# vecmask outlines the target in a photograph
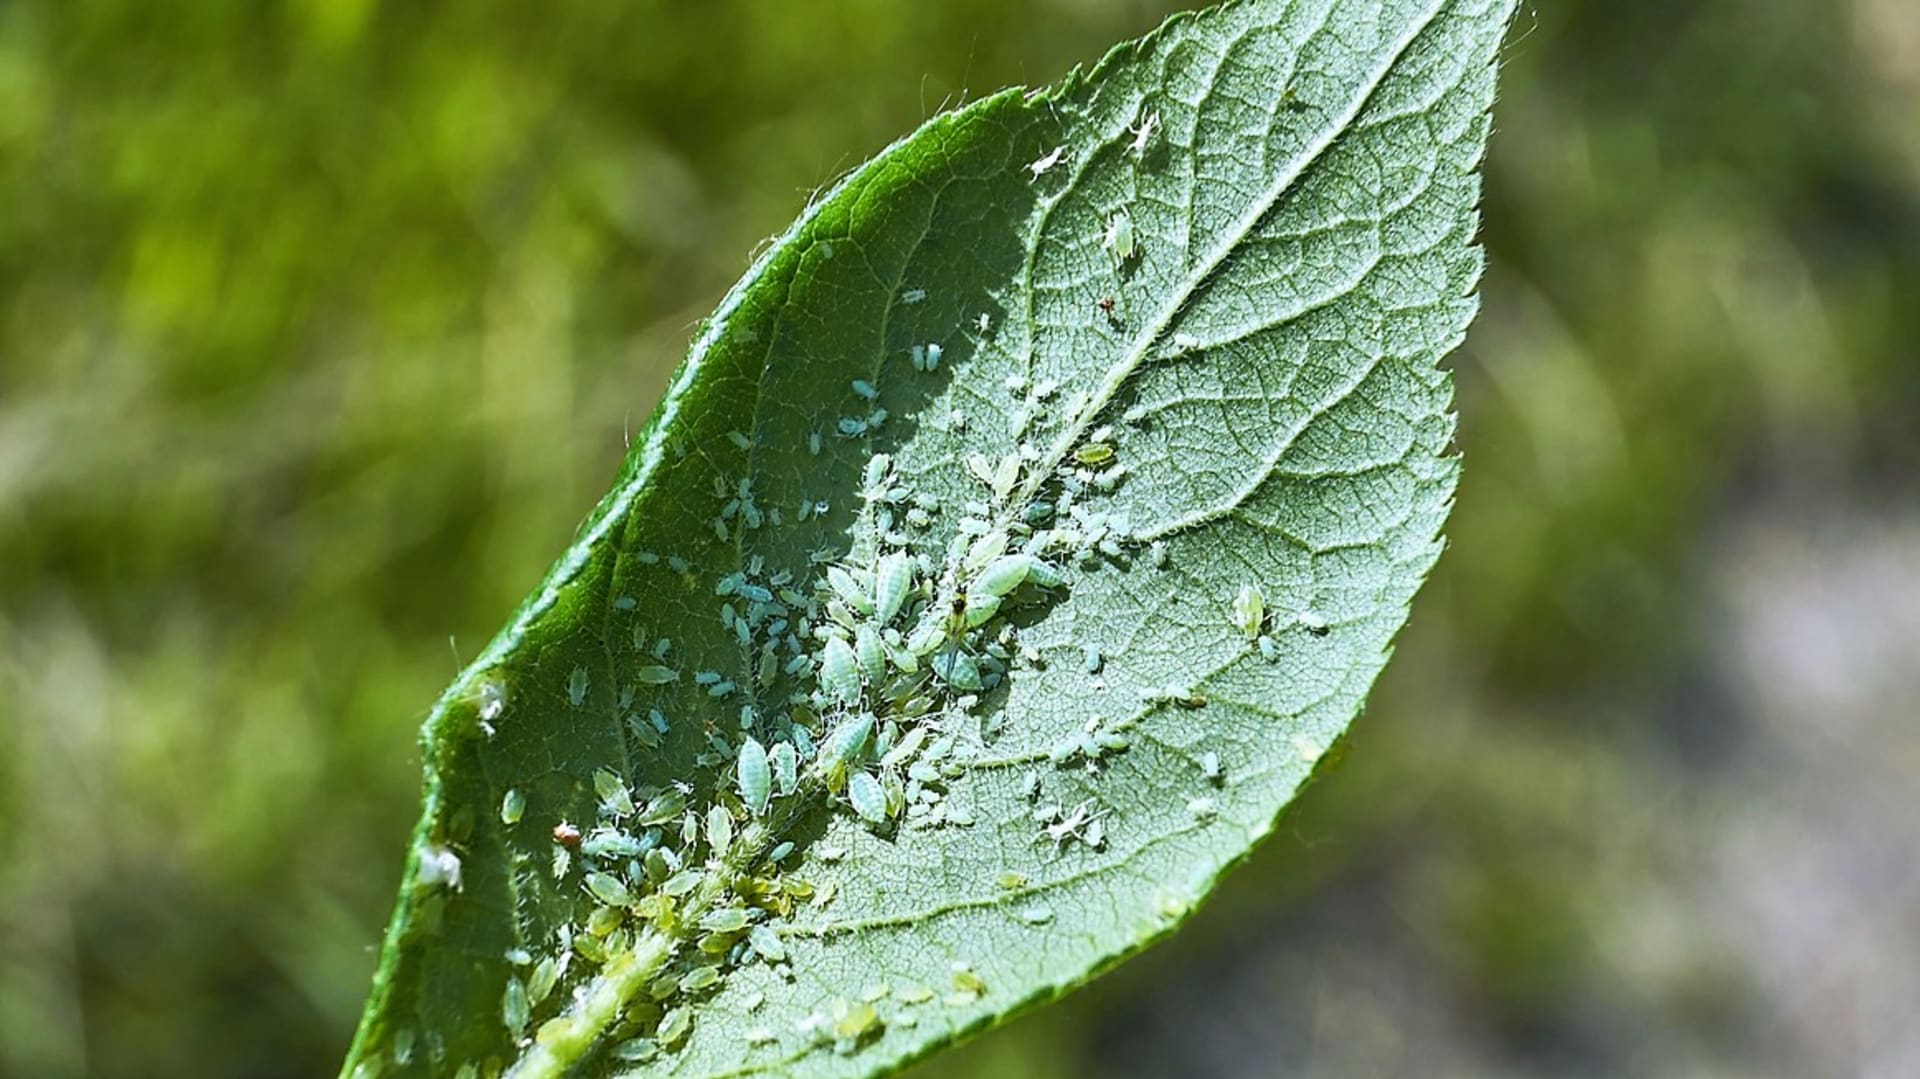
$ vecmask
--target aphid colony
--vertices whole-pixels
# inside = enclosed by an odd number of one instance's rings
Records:
[[[973,456],[964,466],[984,490],[956,507],[910,487],[884,453],[866,462],[852,552],[842,559],[816,554],[817,576],[804,588],[785,572],[768,576],[757,556],[715,584],[720,620],[746,660],[735,674],[676,667],[671,640],[652,641],[636,620],[630,631],[641,662],[624,670],[626,683],[595,697],[592,672],[575,666],[563,686],[571,708],[616,696],[627,730],[642,749],[659,749],[674,729],[659,707],[634,708],[636,692],[672,688],[739,705],[737,730],[708,721],[695,764],[726,778],[703,809],[686,782],[637,791],[611,771],[595,772],[596,820],[586,829],[562,820],[551,830],[554,880],[575,879],[591,906],[583,924],[559,926],[550,953],[538,958],[518,948],[501,1003],[503,1023],[520,1039],[576,958],[599,965],[640,955],[642,940],[664,941],[639,993],[624,1004],[612,1057],[640,1063],[684,1044],[695,1018],[690,998],[714,991],[732,968],[761,962],[791,981],[786,924],[801,904],[823,909],[834,900],[834,883],[815,886],[782,865],[796,848],[782,836],[803,810],[824,795],[875,831],[970,825],[974,814],[948,794],[978,745],[982,725],[964,722],[1017,664],[1042,662],[1005,615],[1021,606],[1056,599],[1072,568],[1128,556],[1135,545],[1129,514],[1088,504],[1125,478],[1112,427],[1098,427],[1055,463],[1025,438],[1047,414],[1058,384],[1010,375],[1004,388],[1020,400],[1007,414],[1016,449],[1002,457]],[[880,1015],[889,988],[879,985],[856,999],[836,998],[797,1024],[799,1042],[851,1052],[892,1025],[912,1026],[912,1014]],[[781,507],[760,504],[751,478],[714,479],[713,535],[724,543],[785,520]],[[1084,799],[1070,807],[1037,803],[1031,813],[1038,843],[1099,849],[1107,842],[1107,811]],[[1129,749],[1128,722],[1094,718],[1055,743],[1047,755],[1054,765],[1098,773],[1105,758]],[[889,420],[873,380],[848,384],[854,407],[830,428],[842,438],[870,437]],[[1264,597],[1251,585],[1232,604],[1232,623],[1272,659]],[[1121,269],[1140,254],[1132,217],[1124,208],[1107,217],[1100,244]],[[574,989],[575,1006],[547,1020],[531,1038],[542,1043],[573,1035],[599,982]],[[1208,699],[1184,686],[1141,692],[1142,704],[1204,708]],[[947,1003],[967,1005],[987,989],[968,965],[958,963]],[[1142,113],[1125,152],[1145,159],[1160,123],[1158,113]],[[934,373],[943,363],[943,345],[927,341],[906,350],[913,371]],[[483,724],[505,710],[505,686],[489,681],[479,691]],[[436,849],[422,855],[439,881],[458,885],[458,861]],[[530,809],[525,792],[505,792],[498,817],[514,827]],[[1026,166],[1036,180],[1067,160],[1061,145]],[[1028,925],[1048,924],[1052,909],[1029,902],[1009,912]],[[830,513],[828,501],[807,497],[794,515],[800,523]],[[911,986],[891,994],[903,1006],[929,1002],[934,991]],[[1084,392],[1064,401],[1064,419],[1081,420],[1090,400]],[[1201,758],[1204,778],[1218,786],[1223,772],[1215,753]],[[763,1026],[746,1032],[751,1045],[778,1043],[782,1035]],[[930,538],[942,514],[954,514],[944,550]],[[1167,545],[1155,542],[1144,561],[1158,570],[1168,565]],[[1084,670],[1098,675],[1107,657],[1087,643]],[[1028,878],[1007,870],[998,887],[1018,896]],[[811,859],[830,865],[847,854],[822,842]],[[1187,807],[1197,819],[1215,814],[1212,798],[1195,798]],[[927,300],[925,289],[907,288],[898,301],[911,307]],[[985,340],[993,319],[981,312],[970,325]],[[669,555],[668,568],[691,580],[689,562]],[[945,429],[963,432],[966,418],[953,408]],[[818,429],[806,444],[816,458],[825,448]],[[1175,349],[1190,352],[1199,342],[1177,333]],[[638,601],[620,596],[614,610],[634,613]],[[747,451],[753,440],[736,430],[729,441]],[[1038,776],[1030,774],[1028,798],[1039,802]],[[1124,419],[1141,423],[1146,409],[1136,405]]]

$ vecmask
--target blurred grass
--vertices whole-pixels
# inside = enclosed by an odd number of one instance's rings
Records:
[[[335,1067],[356,1018],[416,807],[416,721],[457,664],[497,628],[607,482],[702,314],[812,191],[962,93],[1049,80],[1158,21],[1172,5],[1140,2],[577,4],[22,0],[0,8],[0,898],[0,1075],[319,1075]],[[1905,1029],[1920,989],[1895,969],[1920,946],[1920,838],[1901,795],[1920,781],[1920,733],[1911,728],[1911,649],[1920,647],[1920,429],[1920,11],[1905,0],[1583,3],[1526,12],[1513,38],[1488,179],[1486,315],[1457,361],[1467,468],[1449,553],[1343,762],[1187,933],[1084,992],[930,1066],[930,1075],[1914,1074],[1920,1045]]]

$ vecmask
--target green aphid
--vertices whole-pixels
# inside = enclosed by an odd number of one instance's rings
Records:
[[[621,880],[612,874],[600,872],[587,873],[584,881],[586,889],[598,900],[610,906],[623,907],[633,904],[633,896]]]
[[[784,943],[777,931],[769,926],[755,926],[748,937],[751,948],[768,962],[782,962],[787,958],[787,952]]]
[[[610,771],[602,769],[595,772],[593,778],[595,789],[603,807],[614,817],[619,818],[632,815],[635,811],[629,790],[622,779]]]
[[[634,681],[643,685],[662,685],[676,682],[679,678],[679,671],[668,667],[657,665],[646,665],[633,670]]]
[[[829,636],[822,651],[820,679],[823,686],[838,700],[849,705],[857,703],[861,695],[861,678],[857,658],[851,646],[843,639],[837,636]]]
[[[724,806],[717,804],[710,808],[707,817],[707,834],[708,842],[716,857],[724,857],[731,844],[733,837],[733,823],[732,816]]]
[[[765,748],[755,739],[747,737],[740,748],[737,763],[737,778],[739,791],[743,800],[755,816],[763,815],[771,795],[772,777],[769,759]]]
[[[734,933],[746,928],[748,921],[747,912],[741,907],[724,907],[709,911],[700,921],[700,927],[704,930],[715,933]]]
[[[913,581],[912,560],[905,552],[895,552],[880,559],[875,570],[873,616],[878,625],[885,626],[899,613],[912,588]]]
[[[1231,606],[1234,626],[1249,640],[1258,639],[1265,621],[1265,602],[1263,593],[1257,584],[1242,585]]]
[[[1109,219],[1106,231],[1101,244],[1111,255],[1117,265],[1122,265],[1132,259],[1137,252],[1134,226],[1130,216],[1124,210]]]
[[[837,768],[845,768],[857,759],[873,733],[875,718],[872,713],[862,713],[848,719],[836,727],[822,747],[820,761],[823,771],[831,771]]]
[[[859,667],[868,680],[876,683],[886,676],[889,662],[879,633],[872,623],[863,623],[855,631],[854,650]]]
[[[774,748],[769,756],[774,778],[781,795],[791,795],[798,786],[798,756],[794,746],[787,742],[780,742]]]
[[[523,816],[526,802],[524,794],[519,789],[509,789],[503,797],[499,815],[503,824],[512,825],[518,822]]]
[[[849,800],[857,814],[869,823],[876,825],[884,824],[888,818],[886,796],[879,782],[872,774],[865,771],[855,771],[849,775],[847,789]]]

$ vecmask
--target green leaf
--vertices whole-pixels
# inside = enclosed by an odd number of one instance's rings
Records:
[[[1459,342],[1475,308],[1477,178],[1509,0],[1300,0],[1238,3],[1182,18],[1047,93],[1006,92],[934,119],[819,198],[750,271],[707,324],[612,490],[506,630],[440,700],[426,726],[425,807],[348,1072],[542,1076],[655,1068],[686,1076],[880,1073],[1070,987],[1171,929],[1259,839],[1357,712],[1434,557],[1457,475],[1445,354]]]

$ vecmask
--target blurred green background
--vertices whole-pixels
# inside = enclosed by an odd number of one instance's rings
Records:
[[[17,0],[0,6],[0,1075],[28,1077],[329,1075],[353,1029],[416,810],[418,720],[441,686],[504,620],[611,477],[699,319],[808,194],[964,92],[1046,81],[1158,22],[1171,3],[1046,0],[422,4],[357,0]],[[1512,37],[1487,182],[1485,315],[1456,359],[1467,466],[1447,554],[1346,754],[1189,930],[1091,987],[933,1063],[931,1076],[1920,1076],[1920,381],[1920,6],[1909,0],[1567,1],[1524,12]]]

